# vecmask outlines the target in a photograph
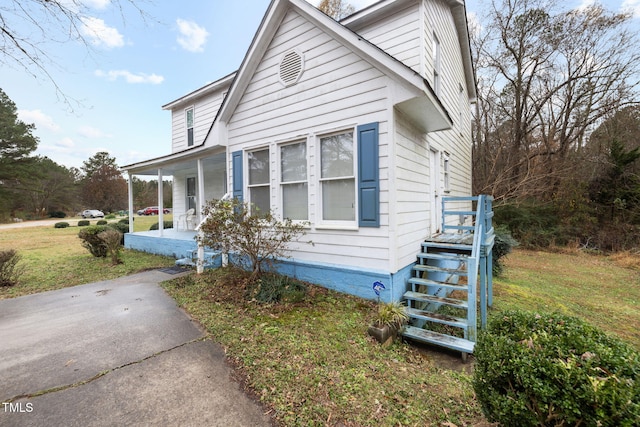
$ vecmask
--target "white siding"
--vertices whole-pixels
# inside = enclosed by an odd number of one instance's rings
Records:
[[[411,4],[402,5],[395,10],[389,15],[367,24],[367,26],[362,28],[354,27],[353,30],[366,39],[419,73],[424,73],[424,68],[421,62],[421,26],[418,1]]]
[[[390,256],[388,229],[388,108],[387,91],[388,79],[378,70],[291,10],[285,17],[228,124],[228,152],[259,147],[269,146],[271,154],[271,208],[280,210],[277,162],[277,148],[279,142],[307,139],[309,210],[311,226],[303,241],[312,240],[314,245],[300,244],[292,256],[297,259],[381,270],[389,270]],[[381,226],[377,228],[343,229],[318,227],[319,213],[318,165],[319,149],[316,138],[326,132],[341,130],[355,130],[355,126],[378,121],[380,128],[380,176]],[[285,88],[278,80],[278,64],[283,54],[294,47],[304,54],[305,69],[297,84]]]
[[[172,109],[172,152],[177,152],[189,148],[187,144],[186,113],[184,112],[189,108],[194,107],[194,146],[200,145],[204,140],[222,103],[224,92],[220,90],[210,94],[205,95],[192,101],[179,105]]]

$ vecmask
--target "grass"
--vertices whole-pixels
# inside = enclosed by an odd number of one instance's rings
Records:
[[[438,425],[476,426],[487,425],[473,394],[469,370],[447,369],[437,358],[414,347],[398,343],[384,348],[366,335],[366,328],[375,315],[375,305],[371,302],[311,286],[308,294],[302,301],[283,304],[262,304],[244,299],[244,280],[240,274],[219,270],[206,272],[203,276],[191,275],[162,284],[176,301],[207,329],[212,339],[222,344],[244,383],[265,405],[282,425],[318,426],[331,425],[357,426]],[[506,309],[558,311],[582,318],[640,348],[638,329],[640,322],[640,257],[631,253],[607,257],[576,253],[553,253],[518,250],[506,257],[504,274],[495,280],[493,317]],[[146,269],[172,265],[172,259],[125,250],[125,264],[111,268],[108,260],[93,258],[80,244],[77,227],[62,229],[48,227],[0,231],[0,249],[18,249],[28,269],[20,284],[13,288],[0,290],[0,299],[115,277]],[[136,217],[136,230],[147,229],[157,217]]]
[[[0,229],[0,249],[16,249],[22,259],[21,264],[25,270],[18,285],[8,288],[0,288],[0,299],[13,297],[115,278],[153,268],[157,268],[174,265],[175,259],[153,255],[135,251],[123,250],[122,255],[123,263],[113,266],[108,258],[95,258],[81,245],[81,241],[77,236],[81,227],[74,226],[56,229],[52,226]],[[155,217],[142,217],[139,222],[137,217],[134,226],[148,229]],[[91,220],[92,225],[98,221]]]

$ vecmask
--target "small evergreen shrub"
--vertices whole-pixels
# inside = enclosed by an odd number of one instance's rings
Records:
[[[16,250],[11,249],[0,251],[0,287],[6,287],[13,286],[18,283],[20,277],[24,271],[23,267],[18,265],[21,259],[21,257]]]
[[[128,226],[129,222],[129,219],[127,218],[123,218],[118,221],[119,224],[127,224]]]
[[[290,303],[302,301],[306,295],[307,287],[304,283],[284,275],[272,273],[267,273],[262,275],[258,279],[253,281],[247,288],[247,298],[256,300],[263,303],[289,302]]]
[[[493,274],[497,275],[501,274],[504,267],[502,263],[505,256],[512,252],[513,248],[519,244],[512,236],[508,228],[502,225],[495,228],[495,238],[492,253]]]
[[[112,213],[107,215],[103,218],[106,219],[116,219],[116,215]]]
[[[105,220],[98,220],[96,224],[99,225],[106,225],[109,223]]]
[[[129,232],[129,225],[121,222],[116,222],[118,223],[112,223],[108,224],[109,227],[116,230],[121,233],[121,245],[124,245],[124,234]]]
[[[82,246],[86,248],[94,257],[107,257],[107,248],[103,240],[99,236],[100,233],[106,230],[109,226],[101,225],[93,225],[95,226],[90,226],[83,229],[79,232],[78,236],[82,241]]]
[[[67,222],[59,222],[54,224],[54,228],[66,228],[70,226],[71,225]]]
[[[474,351],[476,362],[474,370],[473,387],[487,419],[505,426],[635,426],[640,418],[640,355],[625,343],[578,319],[558,314],[540,314],[510,310],[490,320],[487,330],[480,332]]]
[[[65,212],[59,211],[53,211],[49,212],[49,217],[54,218],[64,218],[67,216]]]
[[[168,229],[173,228],[173,222],[171,221],[163,221],[163,227],[164,229]],[[155,223],[151,225],[149,229],[150,231],[159,229],[159,223]]]
[[[122,233],[111,227],[107,227],[105,230],[97,234],[97,236],[103,243],[106,248],[107,254],[111,257],[111,261],[113,265],[121,264],[120,252],[121,246],[121,242],[123,237]]]
[[[90,221],[88,220],[79,220],[77,225],[80,227],[88,226],[90,225]]]

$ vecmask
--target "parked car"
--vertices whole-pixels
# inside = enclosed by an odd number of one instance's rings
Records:
[[[145,215],[158,215],[159,211],[159,210],[158,206],[154,206],[152,207],[147,207],[144,209],[142,214]],[[163,208],[163,213],[166,214],[170,213],[170,210],[167,208]]]
[[[84,210],[81,215],[84,218],[104,218],[104,214],[102,211],[89,209],[90,210]]]

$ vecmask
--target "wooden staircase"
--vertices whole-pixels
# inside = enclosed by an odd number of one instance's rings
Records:
[[[492,196],[481,195],[474,197],[445,197],[442,201],[442,231],[423,242],[409,281],[410,289],[404,294],[410,321],[401,333],[405,338],[461,351],[463,359],[473,351],[477,335],[479,310],[481,327],[486,327],[488,307],[492,305],[492,251],[494,240]],[[475,204],[475,210],[470,208]]]

